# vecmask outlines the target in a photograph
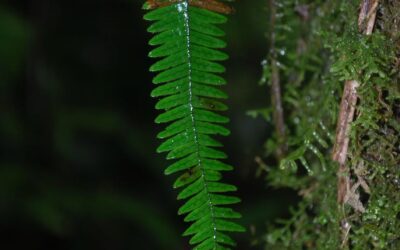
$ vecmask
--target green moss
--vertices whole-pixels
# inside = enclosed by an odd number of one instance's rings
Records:
[[[265,157],[269,166],[266,174],[268,183],[275,187],[290,187],[297,191],[303,200],[293,209],[291,218],[271,225],[264,239],[266,249],[400,249],[400,176],[399,116],[400,96],[399,58],[400,52],[399,38],[400,2],[387,0],[379,5],[378,16],[374,33],[367,37],[359,33],[357,23],[359,1],[330,1],[320,2],[302,1],[308,8],[309,19],[305,20],[295,12],[285,11],[282,15],[293,15],[281,20],[297,19],[297,32],[277,30],[277,36],[287,38],[280,41],[286,49],[286,56],[280,59],[285,66],[280,77],[284,91],[284,107],[287,118],[289,153],[280,163],[272,156],[277,144],[274,136],[266,142],[267,147]],[[331,160],[331,149],[333,145],[341,91],[345,80],[358,80],[360,84],[355,118],[351,128],[350,145],[347,164],[351,170],[350,174],[353,184],[361,178],[368,187],[356,189],[366,212],[358,212],[350,206],[339,207],[336,200],[337,192],[336,164]],[[342,221],[347,221],[349,231],[344,233],[341,227]],[[295,1],[286,0],[286,6],[298,6]],[[292,47],[293,41],[297,41],[302,46]],[[264,77],[271,75],[264,71]],[[284,44],[287,39],[288,45]]]

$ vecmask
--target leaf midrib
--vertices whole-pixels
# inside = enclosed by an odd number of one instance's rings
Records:
[[[196,126],[196,120],[194,115],[193,94],[192,70],[191,55],[190,26],[189,5],[188,1],[185,0],[177,4],[177,8],[178,12],[183,13],[186,37],[186,46],[188,61],[188,85],[189,101],[188,99],[189,107],[189,113],[191,118],[193,131],[194,140],[196,147],[196,152],[198,164],[201,172],[201,177],[203,181],[203,186],[205,191],[207,195],[207,201],[210,211],[211,215],[213,235],[212,240],[213,238],[214,250],[216,247],[216,237],[217,239],[216,231],[217,231],[215,219],[214,205],[213,205],[205,176],[205,172],[200,155],[200,146],[198,138],[198,134]]]

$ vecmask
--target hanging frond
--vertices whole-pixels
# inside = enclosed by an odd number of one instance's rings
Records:
[[[178,195],[178,200],[187,200],[177,213],[181,215],[186,214],[185,221],[193,224],[184,232],[184,236],[191,236],[190,244],[196,245],[195,249],[203,250],[216,249],[231,249],[227,246],[235,246],[234,240],[224,232],[243,232],[244,228],[231,220],[241,218],[240,214],[228,206],[240,202],[239,198],[223,193],[237,190],[235,186],[220,182],[221,178],[221,171],[230,171],[233,167],[220,161],[228,156],[218,148],[223,145],[214,139],[213,135],[227,135],[231,132],[222,125],[230,120],[216,112],[226,110],[227,106],[218,100],[227,98],[226,94],[218,88],[227,82],[217,74],[226,70],[219,62],[228,58],[226,54],[218,50],[226,46],[225,42],[219,38],[225,33],[215,25],[227,22],[227,17],[206,9],[218,1],[196,1],[184,0],[180,1],[148,1],[143,8],[152,9],[143,18],[154,23],[147,30],[155,34],[148,44],[158,47],[151,51],[148,56],[159,59],[149,70],[157,73],[152,82],[158,86],[151,93],[152,97],[159,98],[156,109],[165,111],[156,118],[155,122],[160,124],[169,123],[163,132],[158,134],[158,138],[165,140],[156,151],[160,152],[168,152],[167,160],[176,160],[165,170],[165,174],[182,173],[175,183],[173,188],[184,188]]]

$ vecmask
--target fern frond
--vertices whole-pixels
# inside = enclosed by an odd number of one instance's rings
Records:
[[[152,82],[158,86],[152,91],[152,97],[159,98],[156,108],[165,111],[156,118],[155,122],[170,124],[158,136],[163,142],[156,151],[161,152],[167,152],[167,159],[176,161],[165,170],[165,174],[182,173],[174,184],[174,188],[184,188],[178,195],[178,200],[187,200],[177,213],[186,216],[184,220],[193,224],[184,232],[184,236],[192,236],[190,244],[196,245],[195,249],[230,249],[226,246],[235,246],[234,240],[224,232],[230,231],[239,232],[245,231],[243,227],[231,220],[240,218],[240,214],[226,206],[240,202],[239,198],[224,194],[236,190],[235,186],[220,182],[221,178],[221,171],[233,170],[231,166],[220,161],[228,156],[218,148],[223,145],[214,139],[213,135],[227,135],[231,132],[223,126],[230,120],[216,112],[226,110],[227,106],[218,100],[227,98],[226,94],[217,87],[227,83],[224,79],[218,75],[226,70],[219,62],[228,58],[226,54],[217,50],[226,46],[225,42],[219,38],[225,33],[215,25],[226,22],[227,18],[220,14],[191,5],[189,0],[171,2],[167,5],[152,10],[145,15],[145,19],[154,22],[147,30],[155,35],[148,43],[158,47],[151,51],[149,57],[159,58],[158,62],[151,66],[150,70],[157,73]]]

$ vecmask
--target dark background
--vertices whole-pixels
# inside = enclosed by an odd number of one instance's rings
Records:
[[[34,0],[28,1],[0,0],[0,249],[107,249],[113,250],[132,249],[159,250],[188,249],[187,238],[179,237],[186,226],[176,212],[181,203],[175,200],[177,192],[171,188],[176,176],[164,177],[163,170],[168,163],[155,150],[159,142],[154,137],[163,128],[152,123],[157,114],[153,107],[156,101],[150,97],[152,74],[147,71],[153,61],[146,57],[151,48],[147,45],[150,35],[145,31],[149,24],[142,20],[141,0]],[[227,31],[228,51],[231,58],[225,64],[228,70],[225,75],[229,83],[224,89],[229,96],[231,137],[221,139],[229,156],[228,162],[236,166],[235,171],[226,175],[226,180],[237,185],[243,202],[235,208],[243,214],[241,223],[248,228],[248,232],[237,236],[239,244],[238,249],[258,249],[262,247],[251,247],[251,242],[262,237],[268,223],[272,223],[276,217],[287,216],[287,207],[295,195],[286,191],[270,190],[263,179],[254,177],[258,167],[254,162],[254,156],[263,154],[263,144],[271,129],[262,119],[253,119],[245,115],[247,110],[264,107],[269,103],[267,87],[257,85],[261,74],[260,62],[268,50],[264,35],[267,25],[265,0],[239,1],[234,5],[237,11],[223,28]]]

